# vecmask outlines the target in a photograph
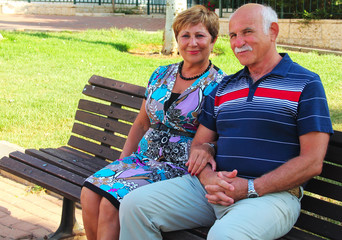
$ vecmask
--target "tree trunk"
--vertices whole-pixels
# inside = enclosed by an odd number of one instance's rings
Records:
[[[112,0],[113,13],[115,13],[115,0]]]
[[[167,0],[166,3],[166,20],[164,34],[163,38],[164,42],[162,50],[162,54],[167,55],[172,55],[177,54],[177,43],[173,33],[172,26],[174,19],[178,14],[179,13],[187,8],[187,1],[185,0]]]

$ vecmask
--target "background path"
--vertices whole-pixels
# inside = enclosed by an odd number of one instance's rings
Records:
[[[30,30],[53,31],[58,31],[65,30],[76,31],[90,29],[98,29],[115,27],[120,29],[125,28],[131,28],[152,31],[163,30],[165,26],[165,17],[159,16],[148,16],[136,15],[114,16],[94,17],[84,16],[68,16],[46,15],[22,15],[0,14],[0,30]]]

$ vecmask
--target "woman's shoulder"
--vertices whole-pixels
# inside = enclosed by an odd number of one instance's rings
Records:
[[[179,62],[175,63],[173,63],[166,65],[162,65],[156,68],[158,69],[154,70],[158,72],[169,71],[174,70],[176,67],[178,70]]]
[[[224,77],[229,75],[227,74],[217,66],[215,65],[213,65],[214,72],[215,70],[219,76],[220,75]]]

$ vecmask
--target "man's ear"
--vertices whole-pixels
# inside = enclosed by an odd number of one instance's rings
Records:
[[[270,28],[269,35],[270,33],[271,40],[272,42],[276,42],[276,39],[279,33],[279,27],[278,23],[274,22],[272,22]]]

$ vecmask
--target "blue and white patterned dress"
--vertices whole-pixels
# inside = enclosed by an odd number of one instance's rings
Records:
[[[192,137],[161,130],[150,128],[145,134],[139,143],[137,151],[125,158],[116,160],[86,179],[84,186],[105,197],[110,201],[118,208],[120,202],[124,196],[134,189],[147,184],[180,176],[188,173],[185,164],[188,158]],[[213,65],[206,73],[199,78],[173,101],[165,111],[164,105],[170,98],[177,74],[179,63],[166,66],[161,66],[155,70],[150,79],[145,94],[146,100],[146,104],[145,108],[151,124],[163,124],[169,128],[188,133],[195,133],[198,127],[197,115],[199,114],[203,101],[204,97],[208,95],[226,75],[220,69]]]

